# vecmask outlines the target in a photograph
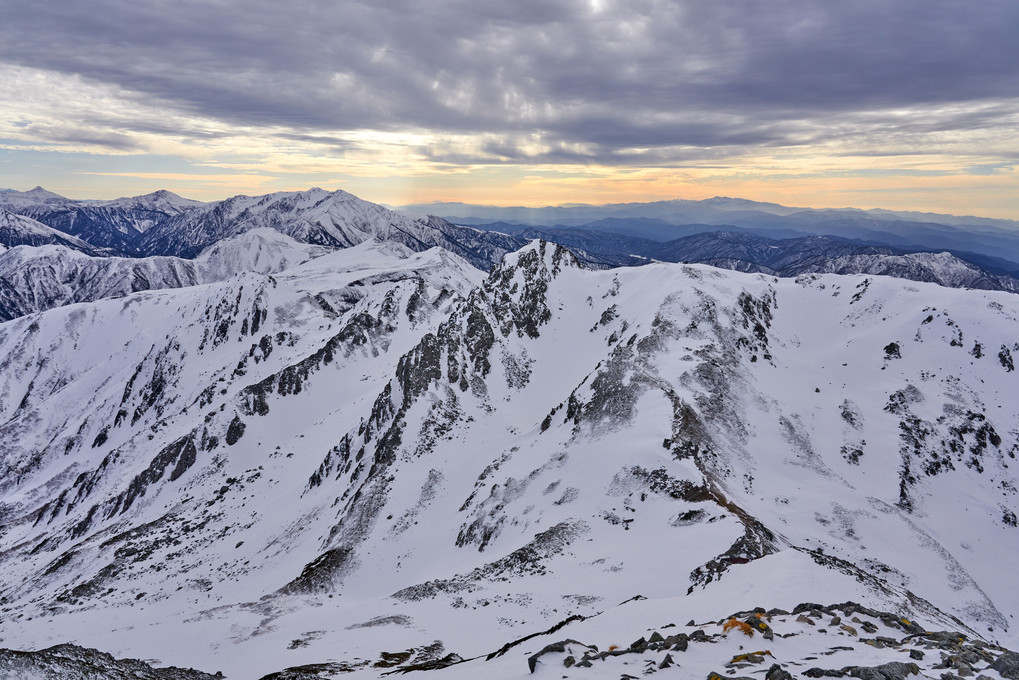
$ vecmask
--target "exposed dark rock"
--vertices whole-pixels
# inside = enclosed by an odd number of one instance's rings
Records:
[[[389,329],[388,324],[366,313],[362,312],[352,316],[340,331],[330,338],[316,351],[301,361],[289,366],[257,383],[244,388],[241,392],[244,406],[242,410],[245,415],[265,415],[269,413],[268,396],[274,393],[284,396],[300,394],[309,377],[335,361],[339,357],[349,356],[354,349],[368,344],[379,337]]]
[[[573,655],[567,667],[589,668],[596,662],[609,660],[615,657],[636,655],[643,658],[646,673],[676,665],[671,653],[663,659],[650,653],[686,650],[688,643],[716,643],[734,620],[751,627],[756,622],[775,617],[771,622],[782,630],[796,617],[813,622],[829,617],[842,618],[834,614],[839,611],[859,625],[871,624],[860,616],[878,620],[886,626],[906,630],[924,631],[919,624],[888,612],[880,611],[852,602],[825,606],[808,602],[796,606],[797,615],[776,609],[769,613],[761,608],[736,613],[712,625],[723,626],[723,633],[709,634],[700,628],[688,636],[683,634],[666,637],[655,631],[647,638],[641,637],[624,649],[616,648],[600,652],[591,646],[579,661]],[[947,650],[939,665],[921,667],[917,663],[896,661],[872,666],[845,665],[840,668],[809,667],[799,674],[811,678],[833,678],[852,677],[867,680],[905,680],[924,671],[941,668],[955,671],[941,677],[970,677],[976,673],[974,669],[985,663],[995,662],[1006,671],[1003,676],[1012,680],[1019,680],[1019,656],[979,640],[971,641],[961,633],[941,632],[914,632],[901,641],[891,637],[881,636],[859,641],[875,649],[898,650],[911,641],[923,640],[925,644]],[[712,673],[707,677],[719,680],[731,680],[737,670],[764,663],[768,657],[774,656],[770,650],[737,653],[726,665],[728,675]],[[820,655],[845,654],[861,651],[854,645],[840,644],[816,651],[817,656],[805,656],[801,661],[789,660],[785,664],[799,665]],[[764,674],[764,680],[791,680],[795,676],[781,664],[773,662]],[[551,652],[565,653],[567,644],[581,644],[571,639],[548,647],[531,657],[532,673],[538,656]],[[813,636],[833,635],[823,628],[815,628],[810,632],[775,634],[775,644],[781,644],[781,638],[805,634]],[[922,662],[924,655],[918,649],[908,650],[912,659]],[[873,659],[873,649],[863,655]],[[1006,674],[1011,667],[1014,675]]]
[[[145,495],[146,489],[151,485],[161,480],[169,467],[174,466],[169,477],[171,481],[176,481],[197,461],[198,449],[195,442],[195,432],[173,442],[162,449],[152,460],[147,468],[133,478],[124,491],[102,504],[92,506],[86,516],[74,526],[71,532],[72,537],[82,536],[88,531],[100,514],[105,520],[127,511],[137,499]],[[111,463],[117,459],[118,455],[115,450],[105,458],[95,470],[79,475],[72,486],[76,491],[75,503],[87,498],[95,486],[104,476]]]
[[[850,670],[849,676],[866,680],[906,680],[908,675],[918,675],[920,670],[916,663],[890,662],[880,666],[870,667],[856,667]]]
[[[367,662],[348,664],[344,663],[328,662],[330,663],[311,664],[289,668],[263,676],[260,680],[322,680],[335,677],[339,674],[351,673],[360,668],[367,666]]]
[[[565,640],[547,645],[541,650],[528,658],[528,666],[531,673],[534,673],[537,664],[540,657],[548,653],[562,653],[566,652],[567,645],[575,645],[592,649],[596,649],[591,646],[572,639]]]
[[[530,542],[502,558],[475,569],[468,574],[461,574],[449,579],[430,581],[403,589],[392,595],[399,599],[417,600],[433,597],[440,592],[450,593],[475,589],[479,581],[496,579],[509,574],[538,574],[547,573],[543,563],[546,559],[560,553],[579,536],[588,530],[587,524],[562,522],[543,532],[538,533]]]
[[[1019,680],[1019,653],[1011,651],[1006,651],[1000,657],[990,664],[989,668],[998,672],[1001,676],[1010,680]]]
[[[692,584],[688,590],[688,594],[698,585],[703,587],[720,577],[733,564],[744,564],[773,553],[779,548],[774,534],[758,520],[720,495],[717,491],[712,491],[712,497],[724,507],[735,513],[744,525],[745,533],[724,553],[691,572],[690,579]]]
[[[63,644],[38,651],[30,652],[0,649],[0,678],[30,678],[41,680],[218,680],[223,677],[221,673],[211,674],[199,671],[174,667],[155,668],[142,661],[131,659],[117,659],[107,653],[70,644]]]
[[[1002,521],[1006,526],[1015,527],[1019,526],[1019,521],[1015,512],[1007,508],[1002,508]]]
[[[800,603],[793,609],[792,614],[801,614],[805,612],[808,613],[815,611],[823,611],[824,609],[822,606],[815,603],[808,603]]]
[[[543,635],[549,635],[574,622],[579,621],[583,621],[586,617],[575,614],[556,624],[546,630],[531,634],[506,644],[497,651],[487,655],[486,660],[491,660],[503,655],[514,647],[530,639]]]
[[[327,551],[305,566],[301,574],[283,588],[281,592],[289,594],[322,592],[332,590],[340,577],[357,562],[350,547],[339,547]]]
[[[228,427],[226,435],[226,441],[228,445],[234,445],[243,435],[245,428],[245,423],[240,419],[239,415],[235,415]]]
[[[778,664],[773,664],[768,670],[765,676],[765,680],[793,680],[793,677],[791,673],[785,670]]]
[[[999,363],[1005,368],[1006,372],[1011,372],[1015,370],[1014,362],[1010,348],[1003,344],[998,354]]]
[[[383,675],[389,675],[395,673],[411,673],[415,671],[435,671],[459,664],[463,664],[466,660],[456,652],[450,651],[446,656],[439,659],[431,659],[427,661],[411,664],[407,666],[383,673]]]
[[[843,669],[823,669],[818,667],[814,667],[800,673],[803,675],[810,678],[831,677],[844,677],[849,673]]]

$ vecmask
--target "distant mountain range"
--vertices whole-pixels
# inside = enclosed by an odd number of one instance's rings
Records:
[[[165,190],[143,196],[105,201],[71,200],[38,187],[28,192],[0,190],[0,209],[32,219],[54,230],[76,237],[91,247],[93,253],[102,248],[103,254],[131,257],[148,256],[173,256],[193,258],[219,241],[265,226],[287,235],[300,242],[334,248],[349,247],[373,238],[399,242],[418,252],[436,245],[462,256],[477,267],[487,270],[506,253],[518,249],[524,241],[498,234],[457,226],[437,218],[412,218],[358,198],[346,192],[315,189],[302,192],[279,192],[262,196],[238,196],[209,204],[185,199]],[[14,237],[0,242],[9,246],[20,244]],[[76,242],[61,244],[81,250]]]
[[[401,208],[411,214],[435,214],[459,224],[488,228],[494,222],[543,228],[574,227],[664,241],[709,231],[745,231],[772,238],[793,238],[806,235],[827,235],[865,245],[893,246],[910,252],[927,251],[947,251],[993,273],[1015,275],[1019,272],[1019,221],[902,211],[845,209],[805,209],[739,199],[717,197],[701,201],[679,200],[594,206],[578,205],[541,208],[500,207],[447,203],[408,205]]]
[[[500,224],[487,227],[504,230],[508,234],[527,239],[541,238],[584,253],[589,265],[606,267],[643,265],[651,261],[701,263],[739,271],[756,272],[785,277],[811,273],[861,273],[892,276],[947,286],[1019,292],[1019,278],[1007,274],[993,273],[949,252],[915,252],[888,246],[864,245],[829,236],[801,236],[796,238],[774,239],[744,231],[714,231],[697,233],[665,242],[584,228],[562,228],[542,229]]]
[[[856,208],[826,209],[800,208],[736,198],[716,197],[702,200],[679,199],[650,202],[595,205],[579,204],[531,208],[490,206],[450,202],[403,205],[399,209],[411,214],[435,214],[454,218],[459,222],[471,221],[480,222],[502,221],[536,225],[558,224],[579,225],[606,218],[628,219],[639,218],[658,219],[671,224],[689,224],[693,223],[722,224],[720,217],[725,216],[731,225],[756,219],[763,223],[774,224],[774,217],[789,217],[798,222],[824,221],[833,218],[854,218],[884,222],[904,222],[999,229],[1019,229],[1019,221],[912,211],[894,211],[882,209],[861,210]]]
[[[54,229],[77,237],[96,247],[106,248],[118,254],[129,255],[143,254],[141,241],[145,232],[161,222],[202,205],[200,202],[182,198],[168,191],[159,191],[143,196],[105,201],[77,201],[65,198],[39,187],[27,192],[0,191],[0,207],[34,219]]]

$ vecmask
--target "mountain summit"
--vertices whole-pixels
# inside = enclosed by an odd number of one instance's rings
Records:
[[[260,227],[273,228],[302,242],[339,248],[349,247],[374,238],[402,243],[416,251],[438,245],[458,254],[486,270],[505,253],[516,249],[522,242],[511,237],[458,227],[436,218],[414,219],[361,199],[341,190],[330,192],[317,188],[302,192],[280,192],[257,197],[239,196],[214,204],[208,204],[164,222],[145,235],[140,247],[146,252],[193,257],[218,240]]]

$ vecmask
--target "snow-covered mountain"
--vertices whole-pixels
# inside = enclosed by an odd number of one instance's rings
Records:
[[[131,197],[126,197],[105,201],[90,201],[91,206],[112,209],[121,209],[139,214],[137,219],[132,221],[132,225],[137,231],[144,232],[168,216],[177,215],[205,204],[202,202],[185,198],[166,190],[159,190],[148,194]]]
[[[585,252],[584,263],[595,268],[618,266],[640,266],[654,260],[670,262],[701,263],[733,270],[794,277],[806,273],[875,274],[933,283],[945,286],[1019,292],[1019,279],[1009,275],[994,273],[947,252],[914,252],[886,246],[866,245],[826,236],[803,236],[794,238],[776,239],[744,232],[714,231],[698,233],[664,242],[609,232],[577,228],[538,229],[516,227],[504,224],[485,227],[505,229],[505,233],[524,238],[541,238],[561,244],[577,252]]]
[[[1004,273],[1019,273],[1019,222],[1012,220],[881,210],[796,208],[742,199],[717,197],[704,200],[671,200],[642,203],[552,206],[540,208],[501,207],[443,203],[403,206],[409,213],[438,215],[458,223],[484,227],[486,223],[499,222],[535,227],[568,226],[666,241],[701,232],[739,229],[774,238],[792,238],[805,235],[825,235],[911,250],[948,251],[983,268],[999,268]]]
[[[0,191],[0,207],[32,218],[58,231],[75,236],[95,247],[109,249],[117,253],[128,255],[147,254],[138,248],[142,235],[157,224],[202,205],[201,202],[186,199],[164,190],[141,196],[104,201],[83,201],[69,199],[37,187],[29,192]]]
[[[327,248],[301,243],[274,230],[261,228],[219,241],[193,260],[157,256],[144,258],[93,257],[59,246],[19,247],[0,253],[0,322],[71,303],[95,301],[139,291],[179,288],[224,280],[242,272],[270,274],[292,267],[330,252]]]
[[[418,252],[437,245],[462,257],[486,271],[505,254],[520,247],[524,241],[509,236],[456,226],[438,218],[413,218],[361,199],[341,190],[330,192],[319,188],[301,192],[281,192],[260,196],[238,196],[193,210],[161,223],[147,233],[140,244],[141,250],[147,253],[193,257],[214,242],[255,228],[268,227],[288,235],[301,242],[340,248],[350,247],[374,238],[398,242]]]
[[[862,667],[897,656],[860,641],[885,619],[864,609],[1015,646],[1018,603],[1009,557],[1019,549],[1015,456],[1019,449],[1019,411],[1015,367],[1019,298],[1007,293],[952,289],[880,276],[805,275],[792,280],[674,263],[603,271],[584,270],[567,250],[538,241],[509,256],[486,277],[458,256],[437,248],[416,253],[399,243],[364,241],[273,274],[244,273],[219,282],[56,308],[0,325],[0,584],[0,638],[7,647],[32,650],[63,642],[246,678],[316,663],[321,677],[445,666],[447,677],[524,677],[528,658],[548,644],[570,638],[607,648],[647,634],[759,607],[792,610],[798,602],[818,602],[819,617],[846,617],[853,634],[825,622]],[[537,660],[536,671],[585,678],[594,670],[561,665],[586,653],[576,645]],[[629,658],[644,672],[648,647],[602,661],[605,677],[618,677]],[[812,625],[775,613],[775,633],[802,633]],[[328,205],[317,224],[328,232],[338,206]],[[865,608],[848,613],[829,604],[853,600]]]
[[[721,232],[691,236],[665,245],[661,253],[667,261],[692,261],[745,271],[755,271],[781,276],[797,276],[813,273],[863,274],[889,276],[950,287],[1019,292],[1019,280],[1011,276],[994,274],[947,252],[904,252],[898,249],[849,243],[824,236],[811,236],[792,239],[773,240],[750,235]]]
[[[896,277],[914,281],[929,282],[948,287],[1006,291],[1014,293],[1019,292],[1019,280],[1013,277],[993,274],[962,260],[947,252],[935,253],[911,253],[891,255],[853,255],[841,257],[830,257],[820,256],[803,260],[782,270],[783,275],[814,273],[866,274]]]
[[[14,213],[0,207],[0,247],[11,248],[18,246],[34,246],[55,245],[60,246],[69,250],[87,254],[100,255],[101,250],[75,237],[56,230],[28,217]]]
[[[75,202],[73,200],[47,190],[40,186],[36,187],[28,191],[22,192],[10,189],[0,189],[0,204],[15,211],[24,207],[40,205],[64,205]]]
[[[437,245],[464,258],[485,272],[503,256],[527,243],[519,238],[454,225],[439,218],[413,218],[360,199],[344,191],[329,192],[318,188],[300,192],[281,192],[260,196],[239,196],[213,203],[199,203],[164,190],[142,196],[105,201],[84,201],[68,199],[38,187],[28,192],[0,190],[0,208],[31,218],[65,234],[76,236],[96,249],[128,256],[175,256],[190,259],[220,241],[256,229],[271,228],[305,244],[345,248],[373,239],[396,241],[418,252]]]

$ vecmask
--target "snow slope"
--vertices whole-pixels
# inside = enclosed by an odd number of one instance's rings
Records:
[[[77,238],[51,228],[35,220],[9,211],[0,206],[0,245],[10,248],[18,246],[31,246],[58,245],[73,251],[96,255],[100,254],[100,250]]]
[[[1017,552],[1015,455],[1019,448],[1019,411],[1014,364],[1019,300],[1012,294],[952,289],[876,276],[807,275],[792,280],[670,263],[608,271],[584,271],[566,250],[538,241],[511,255],[485,279],[455,255],[436,249],[415,254],[400,244],[364,242],[272,275],[244,274],[218,283],[60,308],[0,324],[0,551],[4,645],[31,649],[69,641],[115,653],[252,678],[315,662],[370,676],[414,663],[483,656],[512,641],[565,624],[493,659],[449,666],[447,677],[524,677],[527,657],[558,639],[624,646],[653,627],[717,619],[739,610],[852,600],[911,620],[1014,646],[1018,604],[1009,557]],[[606,677],[623,671],[621,658],[602,665]]]
[[[169,257],[127,258],[90,256],[56,245],[35,248],[18,247],[0,254],[0,320],[7,320],[67,304],[121,296],[137,291],[184,287],[224,280],[245,271],[268,274],[277,272],[330,252],[328,248],[300,243],[272,229],[257,229],[218,242],[193,260]]]

